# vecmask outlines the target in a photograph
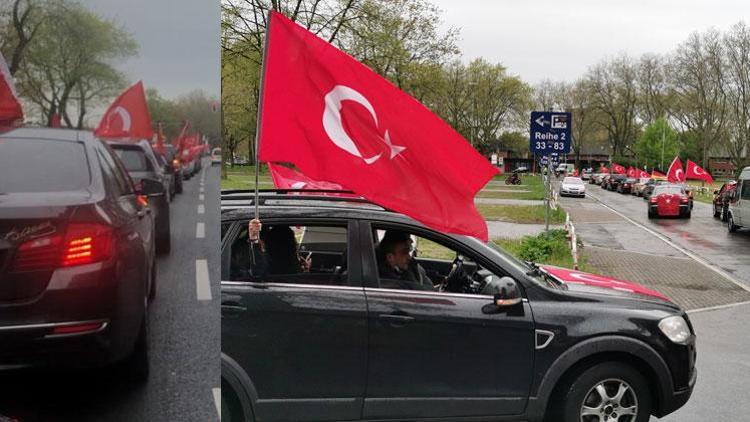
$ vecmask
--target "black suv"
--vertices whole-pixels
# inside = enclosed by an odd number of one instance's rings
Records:
[[[123,165],[112,150],[90,132],[47,128],[22,128],[3,133],[0,137],[0,370],[36,366],[53,366],[94,367],[126,359],[127,375],[143,380],[148,374],[147,319],[148,301],[155,293],[156,267],[154,244],[154,222],[143,196],[161,189],[157,183],[145,182],[141,191],[136,191]]]
[[[434,231],[409,218],[359,199],[298,192],[261,192],[259,204],[263,228],[258,242],[248,240],[248,223],[254,213],[252,192],[226,191],[222,193],[222,296],[222,419],[230,421],[407,420],[441,420],[617,421],[647,421],[650,414],[663,416],[682,406],[690,397],[696,380],[694,332],[685,312],[670,301],[629,290],[623,281],[615,289],[598,287],[596,283],[565,283],[544,267],[518,261],[494,244]],[[419,284],[394,278],[383,270],[382,259],[397,256],[383,249],[389,232],[409,234],[399,253],[420,271]],[[281,262],[274,242],[284,237],[294,248],[287,272],[261,268],[261,262]],[[592,275],[577,272],[573,275],[584,282]]]
[[[169,192],[171,181],[164,172],[164,168],[148,141],[142,140],[135,142],[127,140],[115,140],[107,139],[106,141],[119,157],[135,183],[136,187],[140,187],[146,181],[161,185],[161,189],[150,195],[148,199],[150,208],[153,209],[156,225],[156,252],[160,254],[170,253],[171,245]]]

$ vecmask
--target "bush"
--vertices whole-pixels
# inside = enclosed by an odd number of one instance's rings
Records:
[[[569,249],[566,230],[561,229],[557,229],[535,236],[525,236],[522,240],[518,252],[518,257],[525,261],[542,262],[547,262],[554,256],[563,256],[569,253]]]

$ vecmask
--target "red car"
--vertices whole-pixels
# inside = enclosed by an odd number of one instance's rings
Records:
[[[656,185],[648,201],[648,217],[652,218],[656,217],[669,216],[690,218],[691,212],[690,203],[690,199],[684,187],[680,185],[668,185]]]

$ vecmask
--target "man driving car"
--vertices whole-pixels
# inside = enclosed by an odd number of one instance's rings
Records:
[[[378,264],[381,281],[381,286],[390,288],[435,291],[435,286],[422,266],[417,263],[412,257],[413,247],[413,242],[408,233],[397,230],[387,230],[377,249]]]

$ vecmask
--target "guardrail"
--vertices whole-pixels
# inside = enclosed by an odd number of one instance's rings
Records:
[[[577,238],[574,225],[570,219],[569,215],[570,214],[566,212],[565,228],[568,233],[568,238],[571,244],[571,252],[573,260],[574,267],[575,271],[579,269],[578,261]]]

